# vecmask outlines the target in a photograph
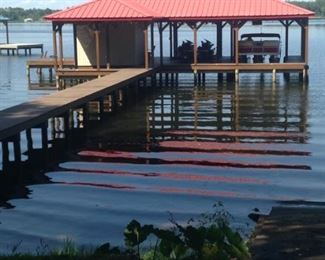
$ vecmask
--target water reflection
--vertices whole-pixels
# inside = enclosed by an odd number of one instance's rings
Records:
[[[261,84],[259,77],[241,78],[240,86],[218,81],[216,75],[207,75],[205,85],[194,86],[192,77],[180,74],[179,83],[160,88],[141,87],[138,91],[139,95],[128,95],[128,99],[120,100],[115,104],[107,99],[102,117],[96,104],[86,112],[82,110],[74,111],[67,121],[66,117],[50,119],[48,130],[48,144],[44,146],[39,130],[32,133],[33,144],[24,155],[23,180],[19,190],[25,189],[24,195],[17,195],[17,182],[11,183],[12,191],[6,193],[5,199],[30,196],[29,200],[9,200],[10,205],[17,207],[1,213],[0,218],[4,224],[0,228],[13,242],[16,238],[8,218],[15,216],[16,221],[34,222],[36,218],[40,226],[34,229],[17,227],[23,240],[35,235],[55,239],[61,236],[71,237],[78,243],[100,243],[109,240],[117,244],[121,243],[123,229],[128,220],[135,218],[145,223],[165,224],[168,220],[167,211],[175,213],[175,217],[182,221],[206,211],[215,201],[223,201],[226,207],[235,218],[235,225],[248,230],[253,226],[247,216],[256,208],[266,214],[277,201],[304,201],[313,202],[322,201],[324,186],[323,177],[319,171],[314,169],[318,159],[312,155],[313,147],[309,144],[310,132],[307,119],[308,109],[308,88],[296,84],[281,82],[275,86],[271,84]],[[53,207],[59,211],[50,214],[53,221],[50,228],[44,228],[46,215]],[[1,176],[12,174],[10,166]],[[102,232],[110,234],[108,239]]]

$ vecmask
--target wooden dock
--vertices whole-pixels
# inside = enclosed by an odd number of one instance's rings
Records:
[[[48,123],[50,119],[63,118],[64,122],[64,130],[66,140],[70,129],[70,122],[74,122],[73,111],[78,110],[82,110],[83,120],[83,125],[86,125],[88,120],[88,104],[95,101],[98,105],[98,112],[101,117],[104,112],[104,100],[108,98],[110,105],[110,110],[114,111],[118,104],[124,103],[124,94],[127,98],[128,89],[130,86],[138,88],[138,81],[150,76],[155,72],[151,69],[122,69],[110,75],[80,84],[79,85],[53,94],[0,111],[0,139],[2,150],[2,161],[3,169],[7,169],[8,165],[12,164],[9,147],[9,143],[13,143],[14,162],[17,167],[21,169],[22,158],[21,143],[21,133],[25,131],[26,133],[28,152],[33,149],[32,133],[32,129],[41,129],[42,149],[46,152],[48,148]]]
[[[235,74],[237,82],[239,78],[239,73],[243,72],[246,73],[253,73],[268,72],[272,73],[273,77],[272,77],[274,82],[276,79],[275,77],[277,72],[290,73],[295,72],[302,73],[304,81],[308,74],[308,66],[304,63],[275,63],[245,64],[241,63],[237,64],[230,63],[208,64],[209,63],[203,64],[191,64],[192,68],[195,73],[202,72],[200,73],[209,72],[231,72]]]
[[[318,206],[305,206],[303,207],[279,207],[273,208],[269,216],[264,217],[258,222],[254,237],[251,242],[252,244],[251,248],[252,258],[257,260],[272,259],[282,260],[291,259],[324,259],[325,253],[325,208]]]
[[[43,57],[43,44],[37,43],[11,43],[6,44],[0,44],[0,54],[2,54],[2,51],[5,51],[9,57],[10,53],[14,56],[15,55],[19,55],[19,51],[22,50],[24,51],[25,56],[33,54],[32,53],[32,49],[39,49],[41,50],[41,54]]]
[[[41,80],[43,73],[43,69],[49,69],[49,83],[54,82],[54,69],[55,73],[56,84],[51,88],[52,90],[54,86],[58,89],[64,89],[68,83],[68,82],[72,82],[71,86],[90,79],[94,79],[108,75],[119,71],[119,69],[106,69],[104,68],[96,69],[89,67],[90,68],[85,67],[75,68],[75,62],[73,58],[67,58],[63,59],[61,64],[57,64],[61,61],[57,61],[53,58],[42,58],[38,59],[28,60],[26,64],[26,72],[30,89],[44,89],[44,87],[41,87]],[[39,77],[39,83],[33,83],[31,80],[31,74],[32,70],[36,70]],[[60,68],[56,68],[56,66],[60,66]]]
[[[37,59],[29,60],[27,61],[26,66],[27,70],[33,69],[34,68],[38,69],[39,68],[50,68],[54,69],[55,65],[56,62],[54,58],[39,58],[41,59]],[[65,58],[67,59],[63,59],[63,67],[71,67],[75,66],[75,63],[73,58]]]
[[[49,72],[48,79],[49,77],[49,83],[53,82],[55,78],[54,75],[54,71],[56,67],[56,63],[57,61],[53,58],[38,58],[40,59],[36,59],[28,60],[26,64],[26,72],[28,80],[28,84],[30,89],[35,89],[33,86],[36,85],[36,89],[40,89],[44,89],[44,87],[38,87],[43,84],[41,84],[43,72],[44,69],[47,69]],[[75,66],[75,62],[73,58],[66,58],[62,60],[62,64],[61,67],[65,69],[68,68],[72,68]],[[36,71],[37,74],[39,78],[39,82],[34,84],[31,80],[31,74],[33,70]],[[53,87],[50,88],[53,89]]]
[[[95,80],[89,81],[69,89],[51,94],[51,95],[42,97],[33,101],[24,103],[2,111],[0,111],[0,141],[20,133],[20,132],[43,123],[48,119],[59,115],[70,109],[81,107],[87,103],[94,100],[99,99],[108,94],[126,86],[132,82],[151,75],[152,71],[151,69],[122,69],[112,74]]]

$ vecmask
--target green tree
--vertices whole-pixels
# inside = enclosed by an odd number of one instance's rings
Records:
[[[42,18],[47,15],[56,11],[58,10],[44,9],[38,9],[34,8],[32,9],[26,9],[15,7],[16,8],[9,7],[5,7],[7,8],[0,8],[0,15],[8,18],[13,22],[20,22],[25,21],[23,20],[27,18],[31,18],[35,21],[42,21]]]

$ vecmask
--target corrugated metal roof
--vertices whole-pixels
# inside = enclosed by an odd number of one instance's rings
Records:
[[[271,19],[308,17],[315,14],[310,11],[281,0],[93,0],[93,1],[65,10],[46,16],[45,19],[56,21],[78,21],[97,20],[101,21],[108,20],[126,20],[130,21],[145,20],[214,20],[241,19]]]
[[[144,20],[151,20],[154,16],[154,12],[138,4],[137,2],[128,0],[93,0],[93,1],[61,11],[55,13],[47,16],[46,15],[45,19],[52,20],[74,20],[78,21],[83,20],[121,20],[125,19]]]

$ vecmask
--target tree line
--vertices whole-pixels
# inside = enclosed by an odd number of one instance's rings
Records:
[[[42,21],[42,18],[46,15],[50,14],[58,10],[46,9],[36,9],[38,8],[29,9],[17,8],[8,7],[4,8],[0,8],[0,16],[8,17],[10,21],[15,22],[20,22],[24,21],[24,19],[28,18],[32,18],[34,22],[35,21]]]
[[[59,10],[53,10],[48,8],[46,9],[40,9],[36,8],[30,9],[26,9],[15,7],[16,8],[9,7],[5,7],[7,8],[0,8],[0,16],[2,16],[6,17],[10,19],[10,21],[16,22],[20,22],[24,21],[24,19],[28,18],[32,18],[34,22],[35,21],[42,21],[42,17]],[[308,9],[315,12],[317,17],[318,16],[325,17],[325,0],[317,0],[313,1],[289,1],[292,3],[297,5]]]
[[[316,16],[325,17],[325,0],[317,0],[313,1],[290,1],[290,3],[292,3],[315,12]]]

